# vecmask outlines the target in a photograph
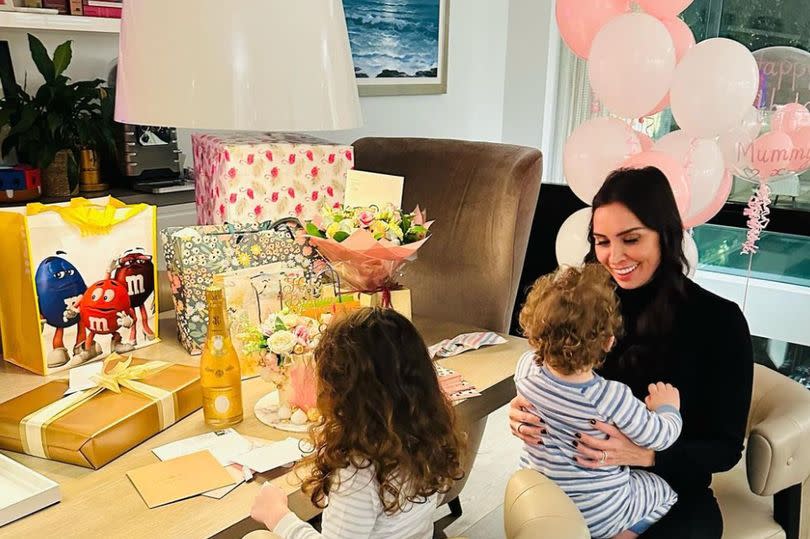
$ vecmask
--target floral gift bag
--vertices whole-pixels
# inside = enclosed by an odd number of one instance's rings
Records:
[[[216,275],[252,267],[276,263],[286,264],[289,268],[301,268],[307,275],[315,271],[315,262],[321,259],[305,238],[294,233],[298,221],[282,220],[275,223],[228,225],[215,225],[167,228],[161,233],[177,318],[179,340],[188,352],[195,355],[201,353],[207,331],[207,309],[205,301],[205,289],[213,283]]]

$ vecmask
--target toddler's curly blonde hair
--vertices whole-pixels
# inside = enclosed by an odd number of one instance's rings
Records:
[[[607,271],[600,264],[588,264],[581,268],[562,267],[550,274],[539,278],[532,286],[519,315],[520,325],[531,346],[536,349],[536,362],[544,364],[563,374],[572,374],[600,366],[613,338],[619,336],[622,326],[618,300],[615,294],[615,284]]]

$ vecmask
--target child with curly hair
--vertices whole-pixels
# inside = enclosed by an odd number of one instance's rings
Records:
[[[641,534],[664,515],[676,503],[677,495],[661,477],[645,471],[621,466],[587,467],[577,453],[578,439],[583,433],[604,439],[605,435],[593,427],[596,421],[614,423],[620,431],[638,445],[658,451],[667,448],[677,440],[682,428],[679,391],[668,384],[650,384],[646,404],[635,398],[629,387],[621,383],[604,379],[592,370],[600,366],[621,328],[618,300],[614,292],[615,286],[606,270],[597,264],[578,268],[562,268],[535,281],[520,314],[520,324],[533,349],[520,359],[515,376],[517,391],[532,403],[544,424],[543,442],[539,445],[524,444],[520,467],[537,470],[551,479],[572,499],[584,517],[593,538],[632,539]],[[603,451],[599,463],[603,464],[606,457]]]
[[[254,502],[251,516],[281,537],[290,539],[341,538],[431,538],[433,534],[433,513],[437,505],[438,494],[447,492],[463,475],[461,460],[462,437],[457,429],[453,408],[440,389],[435,369],[423,340],[413,325],[395,310],[365,308],[330,324],[315,351],[315,360],[318,389],[317,406],[323,417],[313,430],[315,449],[299,466],[308,473],[302,487],[317,507],[324,508],[321,534],[288,510],[286,494],[276,487],[265,485]]]

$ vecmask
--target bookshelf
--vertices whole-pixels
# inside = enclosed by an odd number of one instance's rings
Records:
[[[120,33],[120,19],[64,15],[58,15],[7,11],[0,11],[0,29],[50,30],[55,31],[108,33]]]

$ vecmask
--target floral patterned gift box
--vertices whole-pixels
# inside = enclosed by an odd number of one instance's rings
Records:
[[[301,234],[297,235],[286,225],[272,224],[267,222],[262,224],[216,225],[166,228],[161,233],[169,278],[176,311],[179,340],[190,354],[200,354],[205,341],[207,330],[207,309],[205,299],[205,289],[213,283],[215,275],[246,268],[274,263],[285,263],[291,268],[302,268],[307,275],[315,273],[315,262],[322,259]]]
[[[281,133],[256,134],[233,133],[225,135],[193,134],[198,224],[253,223],[290,217],[306,220],[313,218],[324,204],[331,205],[343,202],[347,170],[353,168],[354,159],[352,146],[334,144],[308,135]]]

